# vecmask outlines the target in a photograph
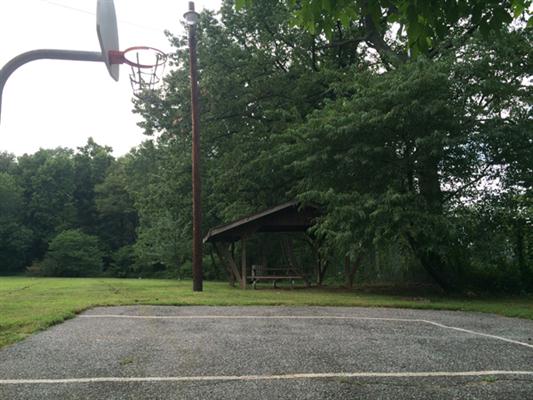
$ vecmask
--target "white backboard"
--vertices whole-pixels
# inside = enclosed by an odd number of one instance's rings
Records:
[[[111,64],[109,57],[109,51],[119,51],[119,45],[118,30],[117,25],[116,14],[113,0],[97,0],[97,9],[96,13],[97,17],[97,33],[100,44],[101,50],[104,56],[106,65],[110,75],[115,81],[119,81],[119,64]]]

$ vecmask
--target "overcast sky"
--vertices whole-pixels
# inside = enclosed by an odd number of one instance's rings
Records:
[[[40,60],[26,64],[13,73],[4,88],[0,129],[0,151],[8,151],[20,155],[34,152],[40,148],[53,148],[59,146],[74,148],[83,145],[89,136],[93,136],[97,143],[112,146],[115,155],[122,155],[143,140],[142,130],[136,125],[139,117],[132,113],[132,95],[127,66],[121,66],[121,78],[119,82],[112,81],[103,63]],[[26,51],[45,48],[77,50],[100,51],[96,30],[96,0],[1,0],[0,5],[0,67],[19,54]],[[148,45],[169,52],[171,48],[163,32],[167,29],[174,33],[180,33],[182,16],[188,7],[188,0],[115,0],[118,23],[120,45],[122,49],[137,45]],[[219,9],[221,0],[196,0],[196,9]]]

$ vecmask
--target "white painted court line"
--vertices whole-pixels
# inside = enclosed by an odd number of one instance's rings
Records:
[[[105,377],[83,378],[55,379],[10,379],[0,380],[0,385],[41,384],[96,383],[117,382],[121,383],[134,382],[184,382],[207,381],[246,381],[279,380],[314,379],[327,378],[421,378],[444,377],[471,377],[494,376],[529,376],[533,377],[533,371],[497,371],[472,371],[450,372],[442,371],[420,372],[364,372],[314,373],[287,374],[271,375],[216,376],[196,376],[174,377]]]
[[[232,316],[210,315],[196,315],[174,316],[137,316],[117,314],[84,314],[78,316],[82,318],[111,318],[134,319],[164,319],[175,320],[198,319],[311,319],[328,319],[351,320],[367,320],[397,322],[406,322],[410,323],[415,322],[428,324],[445,329],[448,329],[470,334],[498,340],[526,347],[533,349],[533,345],[499,336],[446,325],[437,322],[421,319],[386,318],[374,317],[336,316]]]
[[[524,346],[533,349],[533,345],[526,343],[498,336],[484,333],[456,327],[449,326],[432,321],[420,320],[422,322],[446,329],[450,329],[471,334],[480,336],[499,340],[518,345]]]

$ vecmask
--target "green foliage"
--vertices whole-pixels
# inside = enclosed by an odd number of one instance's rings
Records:
[[[97,234],[106,230],[94,222],[98,220],[98,213],[95,200],[95,187],[103,182],[106,177],[107,171],[115,160],[111,154],[111,148],[99,145],[90,137],[86,145],[79,148],[73,158],[73,163],[75,179],[75,187],[72,194],[74,203],[76,210],[76,225],[88,233]]]
[[[0,172],[0,275],[13,274],[21,271],[25,264],[29,261],[27,255],[31,242],[31,231],[21,225],[22,219],[22,188],[16,183],[15,178],[5,172]]]
[[[86,234],[79,230],[72,229],[63,231],[53,238],[49,244],[42,266],[43,274],[47,276],[62,276],[75,277],[92,276],[100,274],[102,270],[102,257],[103,255],[98,246],[98,237]]]
[[[459,26],[470,32],[478,30],[486,36],[491,32],[498,32],[504,26],[509,25],[514,19],[530,25],[532,21],[530,12],[531,0],[515,0],[503,2],[495,0],[414,1],[407,0],[287,0],[285,2],[292,10],[295,24],[303,27],[313,34],[325,33],[331,39],[340,29],[353,30],[356,25],[366,33],[366,39],[379,49],[384,50],[382,40],[375,40],[377,35],[381,37],[397,23],[402,31],[405,26],[408,46],[415,55],[428,53],[428,51],[449,38],[450,34]],[[253,6],[254,0],[235,0],[237,9]]]
[[[287,135],[289,157],[296,174],[303,177],[295,191],[303,201],[324,204],[327,212],[313,232],[337,251],[354,257],[374,242],[382,240],[408,240],[417,251],[445,255],[448,249],[442,245],[450,240],[446,227],[447,223],[440,211],[442,207],[439,180],[433,171],[440,158],[445,157],[444,144],[456,139],[462,131],[457,115],[458,109],[453,99],[446,69],[440,65],[421,61],[385,74],[359,74],[344,83],[337,99],[312,115],[305,124]],[[442,279],[440,269],[445,267],[431,265],[431,271],[436,279]],[[307,171],[321,171],[321,173],[304,173]],[[415,246],[414,242],[424,243]]]
[[[5,172],[0,172],[0,217],[4,223],[10,220],[17,220],[21,212],[22,190],[20,186],[16,183],[15,178]]]
[[[107,169],[107,173],[102,182],[95,185],[93,190],[95,194],[94,200],[95,210],[97,214],[98,228],[98,234],[103,244],[112,251],[133,244],[136,238],[136,229],[138,222],[137,212],[134,206],[133,199],[128,190],[128,178],[126,173],[124,160],[120,160]],[[91,224],[95,225],[94,220]]]
[[[134,276],[133,272],[134,270],[134,266],[136,261],[133,246],[129,245],[126,245],[113,252],[111,257],[112,259],[111,264],[105,272],[107,276],[119,277],[121,278]]]
[[[13,154],[5,152],[0,152],[0,173],[13,173],[16,167],[16,158]]]
[[[139,226],[134,247],[136,258],[135,270],[139,275],[148,276],[166,268],[176,277],[182,263],[190,256],[190,240],[187,233],[190,228],[190,214],[186,214],[190,207],[190,198],[184,194],[190,192],[190,170],[186,166],[188,161],[183,161],[184,154],[171,155],[172,149],[163,148],[158,153],[151,142],[147,142],[129,155],[125,161],[125,168],[128,178],[128,190],[132,197],[139,217]]]
[[[23,207],[24,211],[24,224],[33,231],[33,240],[32,251],[30,255],[31,259],[40,258],[44,255],[48,241],[60,231],[75,226],[76,220],[76,210],[73,198],[76,182],[71,150],[58,148],[54,150],[40,150],[32,155],[24,155],[18,159],[17,178],[24,191]]]
[[[99,237],[101,248],[107,253],[105,258],[107,267],[112,257],[112,253],[123,246],[133,244],[136,236],[137,214],[127,188],[128,183],[123,161],[118,162],[112,157],[110,148],[99,145],[90,137],[86,145],[74,151],[68,149],[40,150],[34,154],[15,158],[12,154],[0,153],[0,245],[1,273],[20,273],[25,266],[33,265],[32,269],[37,273],[41,270],[40,263],[47,250],[49,241],[60,232],[70,229],[80,229],[85,233]]]
[[[533,226],[533,208],[530,196],[525,196],[508,193],[502,196],[490,199],[473,207],[461,209],[459,217],[464,221],[464,231],[461,239],[465,244],[471,257],[471,270],[467,279],[468,285],[472,288],[495,292],[511,292],[530,291],[533,287],[533,238],[531,234]]]
[[[522,84],[527,77],[527,67],[518,61],[528,53],[523,46],[526,36],[512,33],[501,38],[494,37],[492,46],[477,38],[460,50],[462,61],[456,61],[453,56],[430,61],[421,59],[385,73],[354,74],[336,86],[338,96],[308,118],[305,124],[287,133],[285,148],[296,174],[303,177],[294,191],[302,201],[323,204],[327,212],[313,231],[339,252],[354,256],[374,243],[385,240],[406,243],[435,280],[448,289],[460,287],[465,283],[468,267],[476,253],[469,244],[480,239],[474,233],[465,239],[459,236],[469,226],[458,215],[464,203],[489,205],[506,194],[507,190],[530,192],[525,171],[530,169],[530,151],[522,151],[521,146],[532,146],[527,126],[530,112],[526,105],[529,94]],[[507,204],[504,209],[527,225],[524,219]],[[501,290],[517,290],[521,285],[502,284]],[[504,243],[513,235],[501,233],[501,239]],[[504,269],[506,264],[500,259],[499,266]]]

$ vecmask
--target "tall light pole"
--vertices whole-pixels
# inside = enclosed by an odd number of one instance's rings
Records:
[[[202,253],[201,220],[201,188],[200,165],[200,136],[199,115],[198,92],[197,62],[196,47],[196,26],[199,18],[199,14],[195,12],[194,1],[189,2],[189,11],[184,14],[184,17],[188,26],[188,37],[190,64],[191,96],[192,122],[192,215],[193,230],[192,261],[193,291],[203,291]]]

